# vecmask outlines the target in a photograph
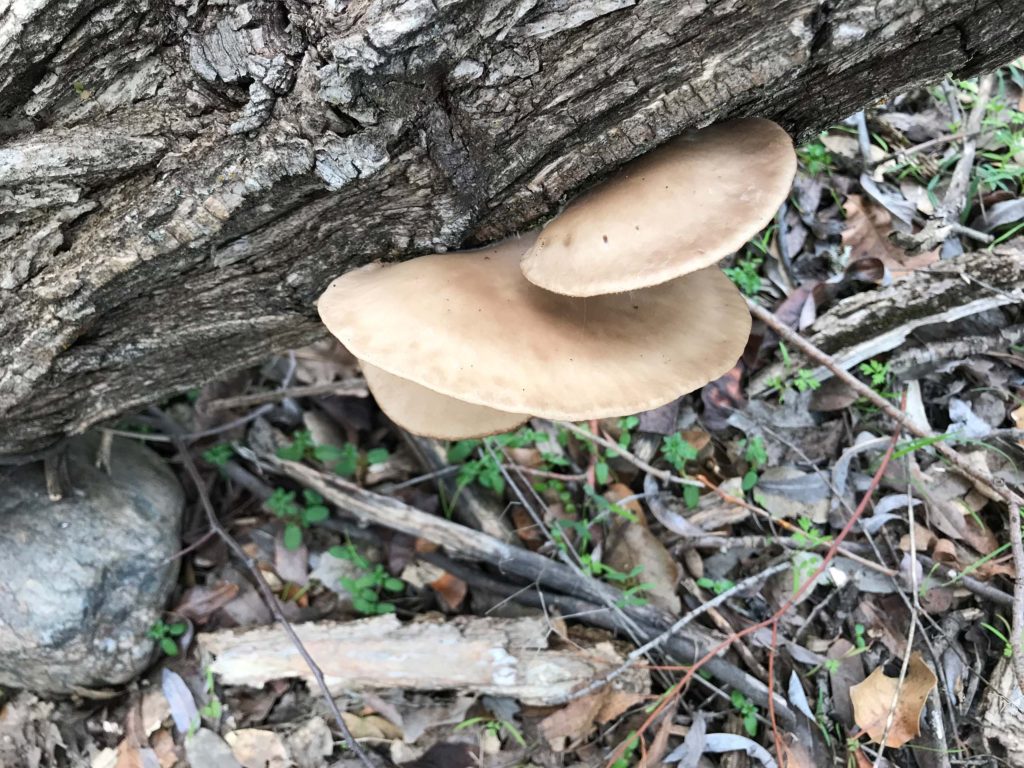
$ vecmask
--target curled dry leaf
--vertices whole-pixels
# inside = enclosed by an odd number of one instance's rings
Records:
[[[878,667],[861,683],[849,689],[854,709],[854,721],[876,742],[880,742],[883,736],[894,697],[898,696],[893,714],[893,720],[885,741],[887,747],[899,748],[920,734],[920,716],[929,694],[936,687],[937,677],[917,651],[911,657],[906,677],[900,688],[899,678],[886,675],[882,667]]]
[[[893,274],[897,278],[906,276],[911,272],[929,265],[939,259],[937,250],[911,256],[889,240],[889,233],[893,231],[891,213],[866,198],[856,194],[848,196],[844,207],[846,218],[846,226],[842,234],[842,242],[851,249],[850,261],[873,258],[879,259]]]

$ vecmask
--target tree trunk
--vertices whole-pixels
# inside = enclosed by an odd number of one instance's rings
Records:
[[[221,0],[0,0],[0,455],[36,450],[67,434],[319,336],[313,301],[333,276],[374,258],[397,259],[497,238],[535,223],[582,186],[684,129],[737,115],[764,114],[804,137],[876,98],[908,86],[992,68],[1024,50],[1024,0],[351,0]]]

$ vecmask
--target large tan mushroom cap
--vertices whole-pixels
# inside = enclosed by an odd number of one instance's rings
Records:
[[[476,438],[509,431],[518,427],[529,419],[529,415],[506,412],[452,398],[410,381],[391,374],[362,360],[361,366],[369,388],[381,409],[392,421],[408,431],[418,435],[449,440]]]
[[[652,286],[711,265],[736,250],[767,225],[789,192],[796,169],[796,158],[791,139],[781,127],[765,119],[753,118],[730,121],[682,135],[627,165],[615,177],[573,202],[544,228],[535,246],[526,255],[521,266],[528,280],[548,290],[571,296],[593,296]]]
[[[321,297],[317,308],[326,327],[356,356],[388,372],[454,398],[513,413],[525,413],[548,418],[578,420],[626,414],[659,406],[718,377],[736,363],[751,329],[749,313],[740,293],[718,269],[708,269],[640,292],[576,299],[554,294],[532,285],[523,276],[518,263],[534,237],[523,237],[474,252],[430,255],[390,266],[372,265],[349,272],[334,281]]]

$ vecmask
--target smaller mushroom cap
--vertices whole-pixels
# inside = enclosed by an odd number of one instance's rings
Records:
[[[522,261],[522,269],[529,282],[556,293],[580,297],[614,293],[656,285],[711,265],[738,249],[769,222],[789,192],[796,169],[796,157],[790,137],[781,127],[766,119],[752,118],[731,121],[685,133],[623,167],[618,175],[574,201],[545,227]]]
[[[392,421],[413,434],[440,439],[457,440],[481,437],[509,431],[518,427],[529,419],[529,415],[506,412],[458,400],[387,372],[365,361],[359,361],[369,388],[381,409]]]

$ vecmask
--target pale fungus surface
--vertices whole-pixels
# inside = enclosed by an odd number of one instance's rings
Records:
[[[389,373],[365,361],[361,361],[361,367],[368,386],[381,410],[397,425],[415,434],[441,439],[456,440],[488,436],[516,429],[528,420],[528,414],[511,413],[459,400],[439,393],[421,385]]]
[[[525,253],[521,268],[529,281],[550,291],[571,296],[593,296],[650,287],[712,265],[737,250],[769,222],[789,192],[796,169],[796,156],[790,136],[777,124],[762,118],[743,118],[684,133],[621,168],[617,175],[580,197],[544,227],[536,243]]]
[[[647,289],[579,299],[552,293],[528,282],[520,269],[521,256],[533,245],[536,235],[508,240],[477,251],[430,255],[392,265],[368,265],[337,278],[319,299],[318,308],[326,327],[357,357],[393,375],[464,402],[512,413],[579,421],[638,412],[664,404],[711,381],[730,369],[741,355],[750,330],[750,316],[741,294],[718,269],[705,269]]]

